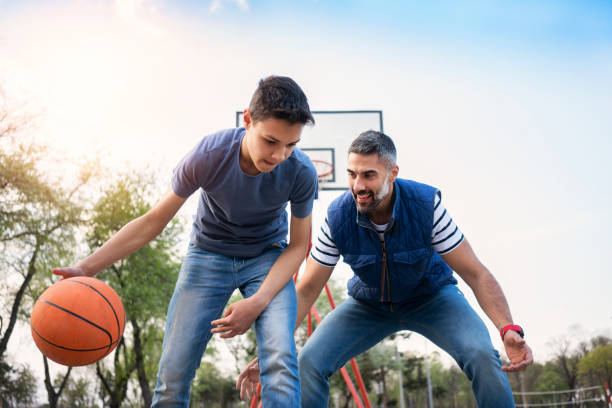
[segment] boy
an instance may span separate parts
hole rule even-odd
[[[262,375],[262,400],[265,406],[300,407],[300,391],[293,331],[297,312],[295,288],[291,277],[305,257],[308,246],[313,201],[317,190],[317,173],[307,156],[296,148],[305,124],[315,124],[306,97],[298,85],[288,77],[270,76],[260,82],[244,115],[245,128],[224,130],[205,137],[175,168],[170,191],[146,214],[130,222],[94,253],[71,268],[59,268],[52,271],[64,277],[83,275],[91,276],[145,245],[159,234],[191,194],[200,188],[198,208],[190,242],[168,310],[167,323],[152,406],[188,406],[190,385],[212,333],[224,332],[223,338],[243,334],[254,323]],[[222,319],[221,313],[235,288],[239,288],[244,298],[230,306]],[[286,204],[291,203],[290,242],[286,244],[287,226]]]

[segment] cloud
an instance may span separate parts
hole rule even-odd
[[[209,8],[210,13],[214,13],[216,12],[224,6],[222,5],[228,1],[226,0],[213,0]],[[244,11],[248,11],[249,7],[248,0],[229,0],[229,2],[234,3],[240,10]]]
[[[159,36],[163,35],[163,30],[160,24],[156,23],[160,20],[160,15],[158,1],[152,0],[114,0],[113,4],[113,8],[116,14],[120,19],[139,30],[154,36]]]

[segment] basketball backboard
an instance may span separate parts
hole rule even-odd
[[[350,143],[361,133],[367,130],[383,131],[383,123],[382,110],[358,110],[348,111],[312,111],[315,121],[315,126],[305,126],[298,147],[311,157],[319,174],[329,173],[320,178],[320,190],[343,190],[348,189],[348,182],[346,168],[347,153]],[[236,111],[236,126],[243,126],[243,111]]]

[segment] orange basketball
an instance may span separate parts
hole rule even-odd
[[[122,336],[125,325],[125,312],[121,300],[115,291],[102,281],[89,277],[74,277],[59,281],[43,292],[36,302],[31,315],[31,327],[32,335],[37,346],[44,355],[55,362],[68,366],[80,366],[94,363],[107,355],[116,347]]]

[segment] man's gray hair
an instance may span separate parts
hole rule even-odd
[[[388,169],[396,164],[397,156],[395,145],[390,137],[381,132],[372,130],[368,130],[360,134],[351,144],[347,153],[354,153],[364,155],[377,154],[381,160],[385,163]]]

